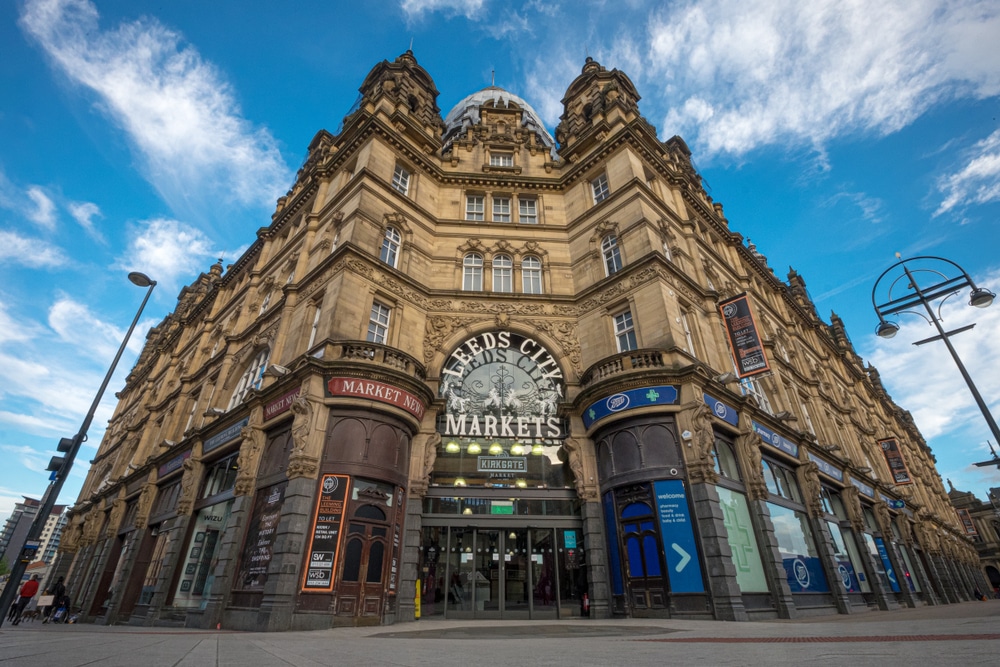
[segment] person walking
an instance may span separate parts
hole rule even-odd
[[[64,582],[64,577],[60,576],[55,584],[47,592],[52,598],[52,604],[45,608],[43,613],[44,617],[43,624],[48,623],[53,612],[58,609],[61,602],[66,593],[66,588]]]
[[[35,574],[26,582],[22,586],[19,593],[19,598],[17,602],[17,607],[14,620],[12,625],[18,625],[21,619],[21,615],[28,604],[37,593],[39,588],[38,575]]]

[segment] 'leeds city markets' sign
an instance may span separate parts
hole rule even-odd
[[[564,396],[562,371],[553,355],[537,340],[509,331],[484,332],[461,343],[448,358],[442,371],[441,396],[447,401],[442,433],[453,436],[531,439],[563,438],[566,432],[565,423],[557,416],[558,406]]]

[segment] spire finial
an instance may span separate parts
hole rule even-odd
[[[495,70],[491,68],[491,86],[495,86]]]

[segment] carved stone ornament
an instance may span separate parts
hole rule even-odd
[[[70,554],[75,553],[79,548],[83,530],[83,517],[74,517],[73,521],[64,528],[60,541],[59,547],[59,551]]]
[[[308,450],[310,433],[312,429],[313,415],[314,410],[303,389],[300,393],[292,402],[290,408],[294,415],[291,431],[293,445],[290,453],[287,474],[289,479],[314,476],[318,469],[319,460],[317,456],[311,456]]]
[[[137,507],[134,524],[135,528],[140,529],[144,528],[148,519],[156,492],[157,488],[155,484],[151,483],[147,483],[143,487],[137,502]]]
[[[90,545],[96,542],[99,536],[103,517],[103,512],[94,506],[87,514],[83,528],[82,545]]]
[[[126,507],[125,501],[119,497],[112,501],[111,507],[108,518],[105,531],[105,538],[111,538],[116,536],[125,513]]]
[[[434,432],[426,436],[424,443],[423,472],[421,476],[422,490],[426,490],[429,485],[434,466],[437,456],[438,447],[442,439],[441,433]]]
[[[183,473],[178,501],[176,506],[178,515],[190,515],[194,504],[200,467],[193,458],[186,458],[183,463]]]
[[[767,486],[763,476],[763,460],[760,436],[750,428],[745,428],[735,440],[735,447],[738,455],[743,465],[743,473],[748,499],[755,500],[763,500],[767,498],[768,494]]]
[[[689,480],[693,483],[704,483],[715,484],[719,478],[714,466],[714,458],[715,436],[711,409],[702,401],[696,401],[684,411],[688,428],[693,434],[693,438],[687,441],[687,446],[684,450]]]
[[[864,532],[865,527],[862,508],[860,502],[859,490],[852,485],[846,487],[841,490],[841,498],[853,530],[858,533]]]
[[[891,535],[891,516],[887,504],[884,502],[876,502],[873,509],[876,516],[878,526],[880,531],[887,536]]]
[[[563,446],[567,454],[568,462],[570,468],[574,475],[575,488],[579,497],[584,500],[589,501],[594,501],[598,500],[598,490],[594,484],[589,484],[585,474],[583,462],[583,454],[581,444],[579,440],[570,436],[563,441]]]
[[[805,506],[810,517],[818,517],[823,511],[821,496],[822,487],[819,476],[819,470],[818,465],[814,462],[810,461],[801,465],[797,470],[797,475],[802,492]]]
[[[259,460],[263,450],[265,438],[264,431],[252,423],[242,428],[240,433],[242,440],[237,460],[237,477],[234,487],[234,495],[238,496],[252,494],[256,485],[256,476]]]

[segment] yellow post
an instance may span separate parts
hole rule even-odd
[[[421,616],[421,581],[416,579],[415,598],[415,619],[419,620]]]

